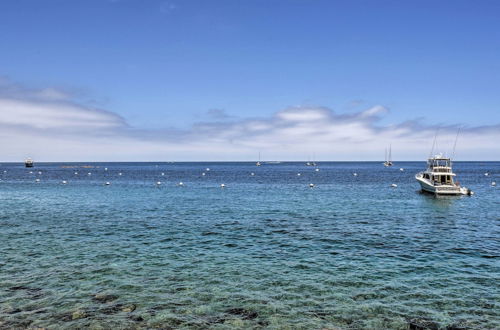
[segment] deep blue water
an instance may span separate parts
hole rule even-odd
[[[337,328],[406,329],[414,326],[500,329],[500,191],[490,183],[500,180],[500,162],[457,162],[454,168],[460,182],[474,191],[474,196],[438,198],[420,192],[413,175],[425,167],[425,162],[399,162],[392,168],[384,168],[380,162],[321,162],[318,171],[301,163],[285,163],[258,166],[253,163],[144,163],[36,164],[34,169],[26,169],[20,164],[0,164],[0,328],[46,327],[51,328],[233,328],[306,329]]]

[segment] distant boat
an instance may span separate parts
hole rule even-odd
[[[387,148],[385,151],[385,160],[383,164],[386,168],[387,167],[393,166],[392,157],[392,153],[391,149],[392,149],[390,145],[389,152],[387,155]]]
[[[260,163],[261,158],[261,154],[259,151],[259,155],[258,162],[257,161],[256,166],[261,166],[261,161]]]
[[[454,178],[456,175],[452,170],[452,160],[439,154],[428,159],[427,164],[427,168],[426,170],[415,175],[416,180],[418,181],[421,187],[422,191],[432,193],[436,195],[472,195],[473,193],[470,189],[460,186],[459,182],[455,181]]]
[[[25,161],[25,167],[28,168],[32,168],[34,166],[34,162],[31,158],[27,158]]]

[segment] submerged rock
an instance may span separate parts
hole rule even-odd
[[[93,300],[100,303],[107,303],[115,300],[119,298],[118,297],[117,295],[109,294],[97,294],[91,299]]]
[[[414,318],[409,320],[408,321],[409,329],[412,330],[438,330],[439,328],[439,324],[429,319],[423,318]]]
[[[139,315],[131,315],[130,314],[129,319],[136,322],[140,322],[144,321],[143,317]]]
[[[132,304],[127,304],[129,305],[124,305],[122,309],[123,312],[129,313],[135,311],[136,307],[136,305]]]
[[[258,317],[258,313],[254,311],[250,311],[243,308],[232,308],[227,310],[224,312],[233,315],[237,315],[242,317],[242,319],[246,320],[250,320],[254,319]]]
[[[74,320],[85,318],[88,316],[86,312],[81,310],[76,310],[78,311],[74,311],[71,315],[71,319]]]

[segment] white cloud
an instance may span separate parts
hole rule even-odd
[[[75,130],[113,128],[124,126],[125,124],[124,120],[117,115],[112,113],[100,110],[83,107],[75,104],[57,101],[53,101],[53,95],[49,95],[50,101],[35,100],[37,101],[2,98],[0,98],[0,125],[19,125],[37,129],[56,129],[64,131],[69,130]]]
[[[380,125],[380,119],[384,116],[390,116],[388,110],[379,105],[357,113],[341,114],[324,107],[291,107],[280,111],[266,118],[235,119],[221,110],[209,111],[206,121],[194,124],[190,129],[136,130],[117,114],[83,105],[73,100],[73,96],[58,89],[23,89],[0,80],[0,147],[1,161],[20,161],[29,155],[40,161],[156,160],[254,160],[260,150],[264,159],[295,160],[306,159],[314,153],[317,160],[379,160],[383,158],[384,148],[392,144],[394,158],[404,160],[422,160],[428,155],[436,128],[414,120],[392,125]],[[500,137],[500,123],[487,126],[463,128],[457,147],[457,159],[500,160],[500,150],[495,143]],[[451,125],[440,129],[439,142],[440,151],[451,151],[458,126]]]

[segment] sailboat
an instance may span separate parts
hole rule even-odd
[[[260,163],[261,158],[261,154],[259,151],[259,155],[258,162],[257,161],[256,166],[261,166],[261,161]]]
[[[383,164],[386,168],[387,167],[393,166],[392,158],[391,145],[389,149],[389,153],[387,156],[387,149],[385,149],[385,160]]]

